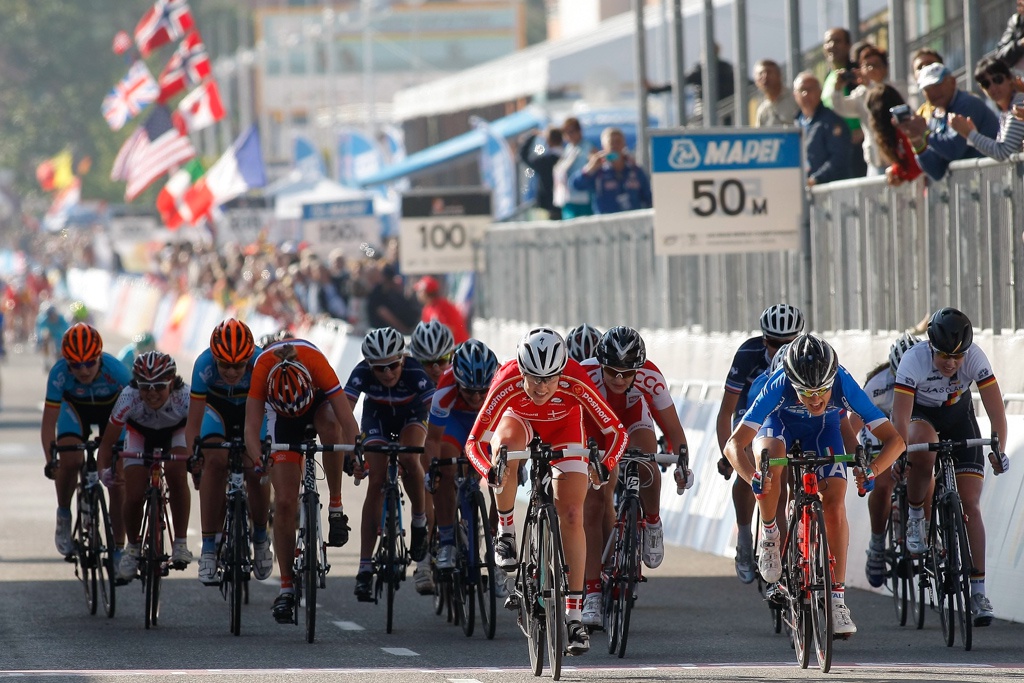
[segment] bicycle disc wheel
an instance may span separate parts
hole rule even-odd
[[[543,597],[546,617],[547,646],[550,671],[553,680],[559,680],[566,640],[564,578],[562,549],[557,518],[553,510],[545,511],[540,527],[542,550],[541,575],[541,593]]]
[[[816,655],[820,670],[824,673],[830,671],[833,647],[832,590],[832,576],[829,549],[821,504],[817,501],[813,503],[807,532],[811,557],[810,595],[811,603],[811,619]]]
[[[385,497],[386,513],[385,531],[386,547],[386,572],[385,576],[386,588],[386,632],[390,634],[393,630],[394,608],[395,593],[400,579],[398,548],[399,536],[401,532],[399,525],[398,510],[401,503],[397,491],[392,489],[387,492]]]
[[[229,603],[231,633],[236,636],[240,635],[241,623],[241,609],[243,598],[244,566],[244,550],[247,543],[244,524],[246,512],[244,501],[240,495],[235,495],[232,501],[231,524],[229,530],[229,536],[226,542],[229,546],[229,565],[225,578],[230,582]]]
[[[451,575],[452,596],[456,614],[456,620],[461,625],[463,632],[466,637],[472,636],[475,626],[476,586],[471,575],[471,563],[476,565],[476,560],[469,557],[469,539],[461,523],[457,522],[454,529],[455,537],[456,559],[455,568]]]
[[[305,604],[305,615],[306,641],[311,644],[315,641],[316,624],[318,577],[318,530],[320,518],[319,499],[315,492],[309,492],[304,499],[305,511],[305,530],[306,541],[303,551],[303,597]]]
[[[933,511],[933,526],[937,529],[932,538],[931,551],[932,566],[934,573],[934,582],[933,587],[940,618],[940,623],[944,642],[950,648],[955,641],[954,608],[956,580],[951,566],[950,555],[951,550],[955,550],[955,539],[955,531],[950,520],[946,501],[941,501]]]
[[[623,658],[626,650],[632,606],[634,602],[641,551],[638,525],[639,507],[636,500],[630,499],[624,503],[620,516],[622,523],[622,551],[620,556],[619,577],[618,587],[619,591],[616,601],[616,610],[618,614],[615,625],[617,633],[617,653],[619,658]]]
[[[803,670],[809,666],[810,647],[813,636],[805,587],[809,578],[805,573],[806,563],[801,561],[801,550],[798,546],[796,528],[791,524],[786,556],[786,567],[782,578],[785,583],[789,597],[788,601],[789,623],[794,651],[799,665]],[[804,524],[799,519],[796,524]]]
[[[951,520],[955,529],[956,547],[954,553],[952,548],[950,553],[952,576],[954,582],[953,591],[954,598],[953,602],[962,643],[966,651],[971,650],[973,637],[973,617],[971,613],[971,596],[970,575],[973,564],[959,497],[950,497],[950,506],[952,511]]]
[[[490,533],[487,511],[482,493],[476,492],[474,496],[473,517],[469,520],[470,526],[468,530],[470,572],[475,575],[475,586],[481,622],[486,638],[490,640],[494,638],[496,630],[497,584],[500,579],[494,559],[493,538]]]
[[[95,498],[96,506],[94,510],[98,511],[97,522],[102,531],[101,545],[98,549],[96,557],[97,563],[99,595],[107,617],[112,618],[115,613],[115,588],[116,578],[114,560],[114,554],[116,546],[105,499],[102,493],[98,493]]]

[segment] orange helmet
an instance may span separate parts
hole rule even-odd
[[[99,358],[102,353],[103,345],[102,339],[98,331],[88,323],[76,323],[67,330],[62,339],[61,350],[63,357],[70,363],[85,363]]]
[[[276,412],[287,417],[295,417],[304,413],[312,403],[314,390],[311,376],[305,367],[296,361],[284,360],[273,367],[268,374],[267,401]]]
[[[214,328],[210,340],[210,350],[215,359],[223,363],[240,363],[248,360],[252,355],[255,349],[254,337],[249,327],[245,323],[232,318],[223,321]]]

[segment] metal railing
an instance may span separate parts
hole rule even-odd
[[[650,329],[689,329],[696,332],[734,332],[751,330],[764,307],[781,300],[804,306],[813,330],[855,329],[875,332],[906,329],[940,306],[949,305],[963,309],[980,329],[1009,330],[1024,329],[1024,294],[1016,284],[1024,268],[1024,215],[1018,207],[1024,206],[1024,156],[1009,163],[975,160],[954,163],[943,181],[888,187],[882,178],[850,180],[816,187],[810,195],[810,292],[804,286],[805,259],[797,252],[686,256],[654,256],[653,210],[581,218],[566,222],[508,223],[494,226],[483,239],[476,313],[481,317],[570,327],[585,322],[604,327],[621,324]]]

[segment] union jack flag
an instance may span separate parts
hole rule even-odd
[[[208,54],[198,31],[193,30],[188,33],[179,45],[159,77],[160,94],[159,101],[164,102],[190,85],[198,83],[209,77],[211,73],[211,66]]]
[[[147,57],[152,51],[169,42],[180,39],[195,25],[187,0],[156,0],[155,4],[144,14],[135,29],[134,36],[142,56]]]
[[[144,63],[140,60],[133,64],[126,75],[108,94],[104,99],[101,107],[103,115],[111,129],[116,131],[122,128],[128,120],[136,116],[159,96],[160,88]]]

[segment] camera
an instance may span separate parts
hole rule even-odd
[[[851,68],[845,70],[842,74],[842,78],[845,83],[851,84],[855,84],[858,80],[858,75],[856,69]]]
[[[913,114],[908,104],[902,104],[890,108],[889,112],[898,123],[902,123],[910,119]]]

